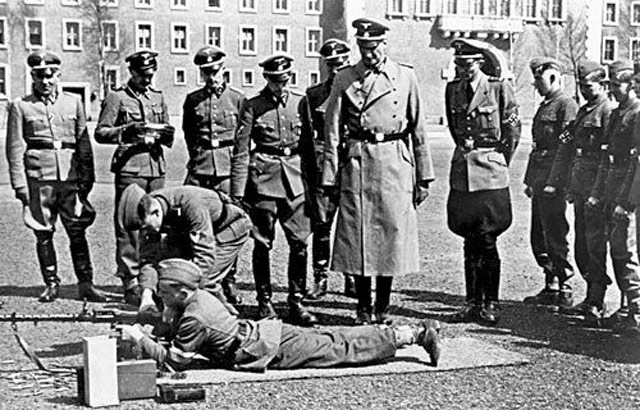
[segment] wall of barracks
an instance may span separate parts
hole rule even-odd
[[[159,52],[159,68],[154,84],[164,92],[172,115],[180,115],[184,95],[202,84],[192,60],[194,53],[208,41],[217,41],[227,53],[227,68],[231,83],[251,96],[265,85],[257,63],[263,58],[283,48],[294,56],[297,87],[303,89],[324,77],[321,62],[315,51],[326,38],[337,37],[348,41],[353,47],[353,62],[359,59],[350,21],[364,15],[386,21],[389,25],[389,55],[396,60],[413,65],[420,80],[427,119],[433,123],[441,123],[444,112],[444,86],[454,73],[449,46],[451,40],[460,36],[488,41],[503,52],[513,72],[524,117],[532,117],[537,102],[527,61],[541,52],[539,33],[544,30],[543,16],[549,16],[553,27],[562,28],[569,14],[580,15],[587,27],[586,44],[588,57],[605,63],[617,58],[637,58],[640,54],[640,0],[276,0],[100,0],[110,6],[100,13],[90,12],[84,0],[0,0],[0,107],[5,106],[8,100],[25,94],[30,87],[30,78],[25,62],[27,54],[41,43],[61,56],[63,63],[63,84],[68,90],[80,93],[86,102],[89,114],[95,119],[99,110],[100,95],[97,42],[94,20],[98,17],[117,28],[114,50],[105,51],[105,63],[113,84],[121,84],[129,78],[124,56],[147,47]],[[572,93],[572,78],[566,77],[568,91]],[[0,124],[5,123],[4,113],[0,112]],[[81,32],[78,37],[73,32],[78,26]]]

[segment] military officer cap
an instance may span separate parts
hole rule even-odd
[[[199,288],[202,275],[201,269],[194,263],[185,259],[175,258],[171,258],[159,262],[157,266],[158,278],[159,281],[165,281],[183,285],[195,290]]]
[[[625,61],[619,60],[614,62],[609,65],[609,75],[610,81],[618,83],[626,82],[630,82],[632,80],[634,73],[634,69],[633,64],[629,61]]]
[[[606,80],[606,71],[604,67],[598,63],[594,61],[590,60],[583,60],[578,65],[578,78],[580,84],[585,84],[591,82],[601,82]]]
[[[55,70],[60,68],[61,63],[61,59],[55,54],[51,52],[43,50],[39,50],[32,53],[27,57],[27,63],[32,70],[36,70],[51,69]]]
[[[199,50],[196,54],[194,58],[194,64],[201,68],[212,67],[217,70],[221,68],[224,61],[224,58],[226,55],[223,50],[218,47],[214,46],[205,46]]]
[[[150,69],[157,69],[157,63],[156,58],[158,55],[158,53],[151,51],[141,51],[130,55],[126,57],[125,62],[128,62],[130,68],[138,72],[144,71]]]
[[[536,57],[531,60],[529,65],[531,70],[534,75],[538,75],[549,69],[558,70],[556,71],[562,72],[563,68],[561,63],[556,59],[548,57]]]
[[[358,18],[352,22],[352,25],[356,30],[355,38],[360,42],[379,41],[385,40],[387,38],[386,33],[390,28],[383,23],[369,18]]]
[[[145,195],[145,191],[141,187],[136,184],[130,184],[123,192],[121,199],[118,206],[118,215],[117,220],[121,221],[125,230],[137,230],[141,228],[142,222],[138,214],[138,205],[141,199]]]
[[[348,60],[349,56],[350,49],[347,43],[338,39],[332,38],[325,41],[319,51],[319,53],[324,59],[327,64],[332,65],[342,65]]]
[[[484,51],[488,49],[488,44],[482,41],[473,39],[454,39],[450,44],[451,47],[454,48],[454,57],[457,59],[484,59]]]
[[[258,65],[263,68],[263,74],[265,75],[274,81],[287,81],[291,76],[293,57],[286,53],[272,55],[263,60]]]

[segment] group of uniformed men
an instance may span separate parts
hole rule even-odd
[[[115,221],[117,273],[123,283],[125,300],[143,311],[160,309],[162,302],[179,318],[191,307],[215,302],[192,303],[194,289],[202,288],[233,316],[241,301],[235,285],[237,255],[251,233],[254,240],[252,260],[260,320],[277,318],[272,302],[270,256],[278,220],[288,242],[289,321],[309,327],[319,320],[303,306],[303,299],[321,299],[326,293],[329,268],[345,275],[345,293],[357,298],[356,324],[390,324],[389,309],[393,275],[419,271],[416,209],[427,197],[434,176],[416,75],[411,67],[392,61],[386,54],[388,26],[363,17],[353,22],[361,61],[348,65],[349,47],[343,40],[327,39],[320,51],[329,72],[328,80],[301,93],[289,87],[294,59],[286,54],[272,55],[260,63],[267,86],[250,99],[222,80],[225,52],[214,46],[203,47],[194,58],[206,86],[185,97],[182,126],[189,155],[185,187],[164,188],[166,166],[162,147],[172,147],[174,135],[162,93],[150,86],[157,68],[156,53],[145,51],[127,57],[131,77],[126,85],[106,95],[95,132],[96,142],[117,145],[110,170],[115,173]],[[526,192],[533,200],[531,241],[536,261],[545,271],[545,289],[526,301],[557,306],[586,316],[601,317],[607,279],[604,254],[609,241],[618,284],[629,300],[629,312],[618,325],[638,330],[640,295],[632,209],[640,196],[640,177],[635,176],[636,115],[640,110],[633,88],[633,66],[619,61],[610,68],[611,92],[620,105],[614,110],[603,85],[607,80],[605,68],[587,60],[579,68],[580,92],[587,102],[576,115],[577,104],[561,91],[562,66],[555,60],[543,58],[531,60],[536,88],[544,99],[533,121],[533,149],[525,178]],[[503,79],[487,42],[459,39],[452,41],[457,75],[446,87],[446,111],[449,129],[456,144],[451,167],[447,213],[450,230],[464,238],[464,264],[467,304],[452,319],[495,325],[500,318],[499,291],[501,261],[497,249],[497,238],[512,222],[508,167],[519,140],[521,126],[512,85]],[[61,60],[51,52],[35,52],[28,59],[33,81],[33,93],[10,104],[6,147],[12,186],[24,206],[24,220],[36,235],[38,257],[46,287],[39,301],[50,302],[58,297],[59,280],[52,238],[58,213],[71,240],[71,252],[81,298],[101,302],[107,298],[92,285],[92,271],[85,231],[96,215],[87,198],[94,181],[93,155],[80,100],[57,89]],[[576,210],[576,262],[588,285],[587,300],[573,308],[569,280],[574,273],[568,255],[565,193],[570,194]],[[420,341],[437,362],[437,322],[412,327],[409,342]],[[307,239],[313,233],[314,287],[307,291]],[[255,323],[244,321],[236,339],[224,343],[244,343]],[[201,275],[195,280],[193,267],[176,262],[158,270],[160,262],[176,257],[189,261]],[[183,323],[178,338],[194,337],[194,325]],[[194,352],[217,337],[211,334],[197,349],[181,338],[182,348]],[[329,251],[334,215],[338,214],[332,258]],[[127,327],[131,337],[141,341],[140,334]],[[372,277],[377,291],[372,302]],[[205,317],[219,325],[221,318]]]

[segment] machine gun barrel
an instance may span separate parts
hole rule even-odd
[[[156,324],[160,322],[162,318],[160,314],[140,314],[137,312],[124,311],[115,309],[101,310],[89,310],[83,309],[83,311],[77,314],[21,314],[14,312],[10,314],[0,315],[0,322],[8,322],[14,324],[24,322],[31,322],[35,324],[42,322],[81,322],[122,324],[127,323]]]

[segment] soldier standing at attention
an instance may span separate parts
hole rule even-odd
[[[518,115],[518,107],[511,85],[503,79],[489,76],[481,70],[491,52],[487,43],[476,40],[457,39],[451,43],[459,76],[447,84],[445,98],[448,125],[456,146],[452,160],[450,174],[450,191],[447,203],[448,225],[452,232],[464,238],[464,258],[466,293],[466,305],[453,319],[460,321],[477,321],[482,324],[495,325],[500,319],[499,298],[499,288],[501,263],[497,246],[497,237],[511,225],[512,219],[508,166],[519,141],[521,124]]]
[[[117,274],[123,282],[125,303],[140,306],[141,289],[136,278],[139,272],[138,259],[138,243],[136,231],[129,232],[117,223],[117,209],[123,191],[131,183],[138,184],[146,193],[164,187],[166,166],[162,146],[172,147],[174,128],[169,125],[169,115],[162,93],[150,86],[157,67],[156,52],[142,51],[128,56],[125,60],[129,65],[130,79],[127,84],[109,93],[103,102],[94,137],[98,143],[113,144],[117,145],[112,161],[111,170],[115,175],[115,207],[114,215],[116,239],[116,252]]]
[[[222,77],[225,53],[219,48],[214,46],[205,46],[197,52],[193,61],[199,68],[201,76],[205,83],[204,87],[187,95],[183,108],[183,129],[189,154],[188,173],[184,184],[196,186],[230,194],[231,159],[234,142],[234,135],[240,108],[245,100],[243,92],[225,83]],[[222,288],[228,301],[234,305],[242,302],[236,287],[236,263],[222,280]]]
[[[288,279],[289,283],[289,319],[292,323],[307,326],[317,323],[317,318],[306,310],[302,303],[306,290],[307,260],[307,239],[311,233],[311,220],[307,212],[305,189],[302,178],[302,166],[299,151],[299,142],[301,133],[300,104],[303,94],[289,88],[293,57],[287,54],[275,54],[260,62],[267,85],[258,95],[246,101],[240,113],[240,118],[235,138],[234,154],[232,160],[231,192],[234,197],[244,201],[252,207],[250,214],[254,227],[253,233],[254,245],[252,260],[260,318],[272,318],[277,316],[272,304],[270,253],[275,237],[276,220],[280,222],[289,245]]]
[[[572,308],[566,309],[565,313],[581,315],[588,320],[596,320],[601,318],[604,311],[604,298],[606,288],[611,282],[606,273],[606,252],[605,221],[604,215],[594,190],[603,147],[606,149],[608,139],[605,134],[614,104],[609,100],[605,86],[606,78],[605,68],[596,62],[587,60],[578,65],[579,89],[586,102],[579,110],[575,120],[569,125],[564,142],[558,154],[561,163],[567,163],[566,158],[573,158],[572,167],[563,171],[570,174],[569,191],[569,200],[574,202],[575,228],[575,258],[578,269],[587,282],[587,294],[585,300]]]
[[[321,182],[324,145],[324,125],[325,103],[330,93],[334,78],[339,69],[346,66],[348,62],[350,49],[346,42],[336,39],[328,39],[319,50],[328,71],[328,77],[326,81],[310,87],[302,101],[302,133],[300,141],[304,175],[314,215],[313,252],[314,282],[314,289],[307,295],[308,299],[316,300],[326,296],[330,256],[331,240],[331,230],[334,218],[338,208],[339,194],[339,187],[322,187]],[[345,295],[349,297],[356,297],[354,280],[352,275],[345,274]]]
[[[96,214],[87,199],[95,180],[93,154],[87,129],[84,108],[80,99],[59,89],[61,59],[54,54],[46,51],[37,51],[28,56],[27,63],[31,70],[32,82],[32,94],[15,100],[9,107],[7,125],[6,150],[11,184],[17,198],[23,203],[25,222],[34,232],[36,239],[36,249],[41,271],[46,287],[39,298],[39,302],[51,302],[58,298],[60,280],[57,270],[57,260],[53,239],[58,214],[69,238],[71,256],[75,273],[78,280],[78,298],[96,302],[106,302],[106,297],[92,285],[93,271],[85,230],[94,222]]]
[[[417,79],[412,68],[392,61],[386,54],[388,26],[365,17],[353,21],[361,59],[358,63],[340,70],[336,75],[327,104],[325,131],[325,145],[322,184],[329,187],[340,186],[340,199],[334,246],[332,270],[356,276],[357,301],[356,324],[381,323],[391,322],[388,311],[394,275],[419,272],[417,208],[428,196],[428,187],[434,176]],[[375,313],[372,308],[371,280],[376,277]],[[340,145],[346,139],[343,156]]]
[[[568,307],[572,306],[572,289],[568,281],[575,273],[568,259],[569,249],[567,238],[569,227],[566,217],[565,187],[567,183],[566,168],[554,162],[566,126],[575,119],[578,107],[575,101],[561,90],[562,66],[557,60],[549,58],[535,58],[529,63],[534,77],[534,87],[544,99],[534,116],[532,130],[532,149],[524,179],[526,195],[532,200],[530,241],[534,256],[539,266],[543,268],[545,279],[544,288],[538,294],[525,298],[524,303]]]

